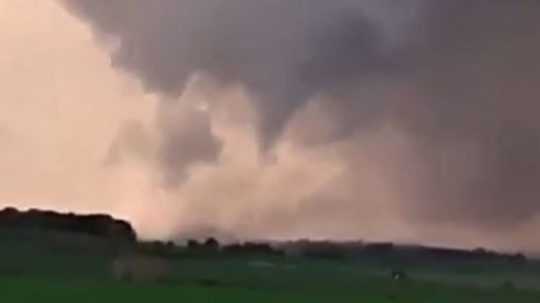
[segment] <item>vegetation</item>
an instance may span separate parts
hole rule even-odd
[[[8,228],[0,228],[0,284],[2,288],[1,298],[6,302],[147,302],[151,301],[200,302],[337,302],[364,302],[368,303],[397,302],[496,302],[540,302],[540,263],[506,256],[479,258],[444,250],[435,250],[437,256],[451,254],[443,261],[436,263],[430,260],[423,262],[410,257],[410,250],[391,254],[394,248],[386,244],[372,246],[366,254],[360,254],[360,244],[349,245],[343,254],[332,253],[327,244],[301,242],[309,253],[284,253],[295,246],[290,243],[277,249],[266,244],[251,243],[222,246],[214,239],[201,242],[193,241],[182,247],[169,243],[152,242],[127,245],[116,238],[63,230],[16,228],[12,226]],[[483,250],[476,253],[489,254]]]

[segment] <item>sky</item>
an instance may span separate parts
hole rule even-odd
[[[508,250],[540,251],[540,242],[533,231],[540,227],[540,104],[540,60],[540,2],[495,0],[413,0],[409,1],[383,0],[128,0],[0,0],[0,82],[0,170],[0,205],[24,208],[42,208],[81,212],[105,212],[130,221],[142,238],[172,239],[208,235],[229,239],[359,239],[467,247],[486,247]]]

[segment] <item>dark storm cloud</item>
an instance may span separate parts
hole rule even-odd
[[[540,191],[536,185],[540,177],[540,124],[538,120],[540,89],[538,82],[540,76],[540,2],[531,0],[514,1],[502,0],[442,0],[406,2],[366,0],[312,1],[258,0],[166,0],[146,1],[64,0],[71,11],[91,23],[99,34],[111,35],[120,39],[120,46],[112,54],[112,63],[138,76],[149,90],[175,97],[181,94],[190,75],[202,70],[221,80],[222,84],[241,83],[251,91],[259,117],[260,146],[266,150],[276,141],[291,118],[310,98],[320,94],[330,96],[324,105],[337,129],[325,142],[346,137],[359,130],[390,120],[410,135],[417,149],[417,158],[406,166],[413,170],[400,177],[417,179],[414,195],[403,207],[412,218],[436,222],[444,220],[489,228],[519,224],[539,214]],[[164,166],[175,180],[190,161],[215,159],[220,146],[209,130],[208,123],[192,118],[191,122],[201,125],[192,129],[186,123],[181,126],[166,123],[164,134],[170,139],[164,148]],[[373,95],[374,86],[383,93]]]
[[[360,78],[372,74],[392,73],[397,67],[398,62],[385,43],[393,33],[385,33],[378,19],[366,15],[383,3],[395,7],[394,1],[362,1],[342,0],[338,1],[228,0],[185,1],[169,0],[147,1],[89,1],[67,0],[68,7],[94,25],[99,32],[118,37],[121,45],[112,55],[113,64],[132,72],[142,79],[149,90],[175,96],[180,95],[188,78],[194,71],[203,70],[210,73],[228,83],[240,82],[253,92],[255,105],[260,114],[259,133],[263,149],[269,148],[280,134],[293,113],[313,95],[339,87],[351,85]],[[388,16],[381,16],[389,20],[393,20],[389,9]]]
[[[410,116],[405,115],[401,117],[404,126],[416,135],[423,160],[427,162],[429,172],[422,185],[420,203],[413,211],[432,219],[453,221],[496,228],[502,228],[521,223],[538,215],[540,210],[540,191],[535,184],[540,180],[540,124],[536,116],[540,107],[537,100],[540,96],[540,91],[537,84],[540,76],[540,62],[537,57],[540,50],[540,1],[486,1],[432,1],[425,20],[426,35],[415,51],[418,57],[416,77],[417,100],[411,104]]]

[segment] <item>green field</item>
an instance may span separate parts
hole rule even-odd
[[[179,255],[169,260],[172,270],[170,280],[160,283],[132,283],[117,281],[112,277],[110,269],[113,256],[109,252],[106,245],[88,240],[76,242],[45,235],[4,233],[0,237],[2,244],[0,270],[1,302],[151,302],[310,302],[367,302],[439,303],[452,302],[540,302],[540,287],[540,268],[535,262],[519,267],[502,264],[472,264],[428,266],[401,266],[410,275],[410,279],[402,281],[391,280],[388,270],[397,265],[391,260],[326,260],[297,257],[282,257],[259,255],[234,256],[221,254],[209,255]],[[513,287],[503,287],[504,281],[512,281]],[[90,242],[92,249],[80,249]]]
[[[273,289],[264,287],[256,288],[237,286],[224,286],[209,288],[193,285],[129,285],[103,281],[78,281],[25,278],[0,279],[2,286],[2,296],[3,302],[132,302],[172,302],[322,302],[457,302],[539,302],[538,294],[521,291],[508,292],[500,290],[455,288],[425,284],[421,285],[411,285],[399,287],[388,287],[383,280],[360,281],[357,288],[328,288],[320,284],[306,285],[296,290],[288,288],[282,289]],[[306,283],[313,282],[308,279]]]
[[[243,268],[238,268],[231,272],[220,274],[224,279],[223,285],[205,287],[197,284],[196,280],[175,281],[164,284],[128,284],[105,279],[80,279],[45,276],[39,277],[25,276],[0,278],[3,302],[149,302],[150,300],[160,302],[235,302],[399,302],[540,302],[539,293],[533,291],[492,288],[464,287],[454,287],[441,283],[411,282],[398,284],[386,279],[357,275],[353,281],[349,275],[340,276],[339,272],[314,272],[307,270],[291,275],[283,272],[264,273],[264,276],[260,276]],[[225,279],[230,276],[232,280],[227,283]],[[216,269],[221,265],[215,263]]]

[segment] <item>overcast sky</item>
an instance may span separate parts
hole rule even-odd
[[[540,2],[495,0],[457,1],[335,0],[116,0],[0,0],[0,82],[0,203],[6,206],[51,208],[63,211],[106,212],[131,221],[142,237],[167,239],[199,234],[244,238],[313,238],[386,240],[473,247],[540,250],[540,241],[533,231],[540,227],[540,102]]]

